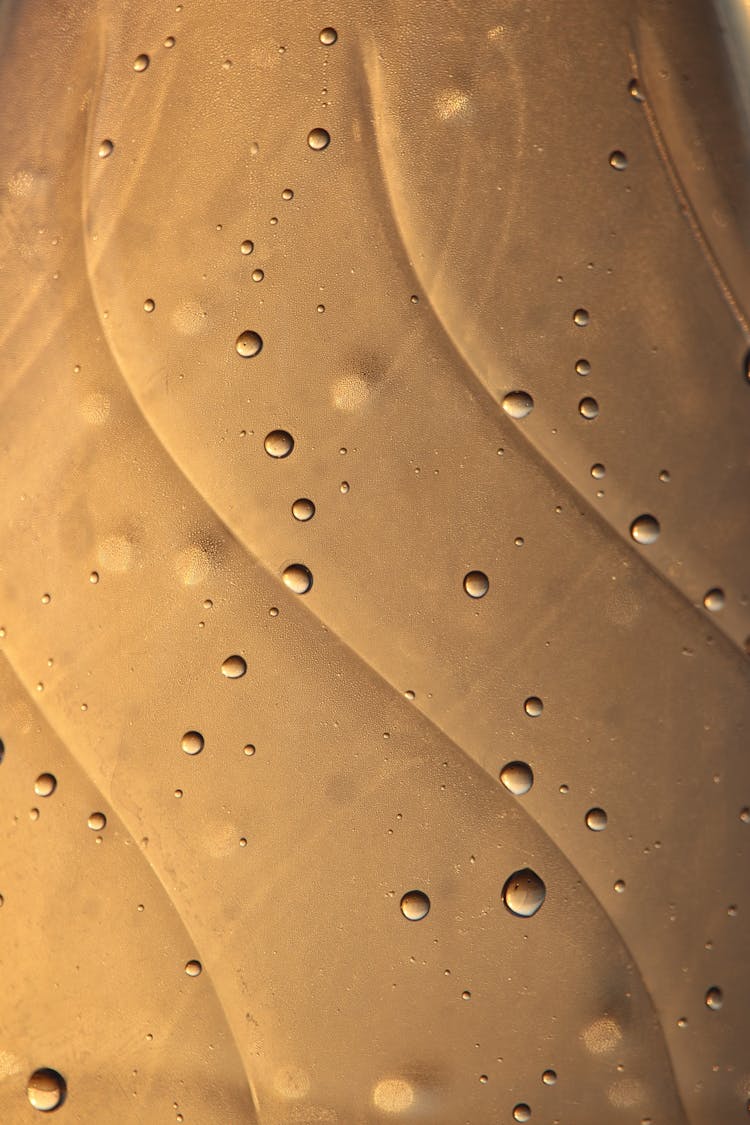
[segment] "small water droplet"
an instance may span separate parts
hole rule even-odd
[[[471,998],[471,992],[468,990],[464,990],[462,993],[462,999],[465,1001],[469,1001]]]
[[[404,693],[405,698],[410,701],[414,701],[416,697],[415,692],[411,690],[406,690]]]
[[[627,158],[624,152],[620,150],[614,150],[609,157],[609,162],[612,168],[616,170],[625,170],[627,166]]]
[[[513,1110],[513,1117],[516,1122],[526,1122],[530,1120],[531,1116],[531,1110],[527,1103],[518,1103]]]
[[[653,544],[659,536],[660,532],[660,525],[658,520],[652,514],[643,514],[635,519],[631,524],[630,529],[631,537],[640,544],[645,545]]]
[[[723,1004],[723,991],[718,987],[715,986],[708,989],[705,996],[705,1005],[712,1010],[716,1011],[720,1010]]]
[[[27,1082],[27,1097],[32,1107],[43,1112],[49,1112],[55,1110],[61,1106],[65,1099],[67,1089],[65,1080],[61,1074],[53,1069],[45,1067],[34,1071]]]
[[[164,41],[164,48],[170,49],[175,46],[176,40],[174,36],[168,36]]]
[[[276,429],[267,434],[264,440],[264,448],[268,455],[274,458],[281,459],[290,455],[294,447],[294,440],[291,434],[284,430]]]
[[[532,787],[534,779],[532,769],[527,763],[520,761],[513,761],[506,764],[500,772],[500,779],[504,785],[513,795],[520,796],[526,794]]]
[[[487,1084],[489,1080],[487,1075],[482,1074],[479,1078],[479,1082],[482,1084]]]
[[[553,1069],[548,1069],[543,1072],[542,1077],[542,1082],[546,1085],[554,1085],[557,1080],[557,1072]]]
[[[92,584],[98,584],[100,577],[98,571],[92,571],[89,576],[89,582]]]
[[[239,846],[244,849],[247,845],[247,841],[248,842],[246,837],[241,837],[239,840]]]
[[[688,1021],[686,1017],[681,1017],[676,1020],[678,1028],[683,1028],[688,1025]]]
[[[202,963],[198,960],[194,959],[188,961],[185,966],[185,972],[188,976],[195,977],[199,976],[202,971]]]
[[[114,143],[109,139],[105,139],[100,144],[98,151],[99,157],[103,159],[109,157],[114,149]]]
[[[346,481],[342,481],[340,485],[340,492],[343,494],[347,494],[350,490],[350,484]]]
[[[599,408],[597,400],[592,397],[585,397],[580,402],[578,408],[580,414],[587,420],[593,420],[599,415]]]
[[[292,200],[294,195],[293,190],[288,188],[282,190],[282,199],[286,201]]]
[[[34,790],[37,795],[41,797],[48,797],[52,795],[56,789],[57,783],[55,776],[50,773],[42,773],[37,778],[34,785]]]
[[[633,78],[628,85],[628,89],[631,96],[636,102],[642,102],[645,100],[645,96],[637,79]]]
[[[589,325],[590,316],[588,310],[580,308],[573,313],[573,320],[576,325],[581,327]]]
[[[203,749],[205,744],[203,735],[199,732],[194,730],[190,730],[185,733],[181,740],[181,748],[187,754],[192,756],[200,753]]]
[[[259,268],[253,270],[251,277],[253,282],[257,283],[261,282],[264,278],[264,271]]]
[[[282,574],[282,579],[285,585],[293,592],[299,595],[304,595],[310,590],[313,584],[313,577],[311,572],[307,567],[302,564],[296,563],[285,568]]]
[[[332,27],[325,27],[320,31],[319,36],[320,41],[323,45],[330,46],[334,45],[337,41],[337,31]]]
[[[429,912],[431,904],[427,895],[422,890],[412,890],[403,895],[400,902],[400,906],[403,916],[411,921],[418,921],[424,919]]]
[[[605,466],[601,463],[597,463],[591,466],[591,475],[596,479],[601,479],[605,476],[606,472]]]
[[[240,250],[243,255],[249,255],[253,252],[254,248],[254,243],[249,239],[245,239],[240,245]]]
[[[739,819],[744,823],[750,823],[750,808],[744,807],[740,812]]]
[[[578,374],[582,376],[586,376],[590,374],[591,370],[591,365],[588,359],[579,359],[575,365],[575,369]]]
[[[144,301],[143,307],[145,312],[150,313],[155,310],[155,300],[149,298]]]
[[[720,588],[711,588],[705,595],[703,599],[703,604],[705,608],[712,612],[717,612],[723,609],[725,604],[725,596],[724,591]]]
[[[519,420],[528,416],[533,409],[534,405],[533,397],[527,392],[523,391],[513,391],[506,394],[502,401],[502,405],[503,409],[508,416],[514,419]]]
[[[669,482],[671,478],[669,470],[664,469],[659,474],[659,480],[664,483]]]
[[[51,600],[51,596],[48,592],[42,595],[41,600],[42,604],[49,604]]]
[[[524,703],[524,709],[527,715],[531,717],[537,717],[541,715],[543,710],[543,702],[541,698],[533,696],[526,699]]]
[[[224,676],[231,679],[240,678],[246,674],[247,666],[245,659],[241,655],[234,654],[226,658],[221,665],[221,671]]]
[[[295,519],[302,522],[306,522],[313,518],[316,510],[313,501],[307,498],[300,498],[295,500],[292,506],[292,512]]]
[[[316,151],[321,151],[326,149],[330,143],[331,137],[327,130],[320,128],[313,128],[308,135],[307,142],[310,148]]]
[[[90,829],[98,832],[103,830],[106,826],[107,821],[105,815],[101,812],[92,812],[88,818],[87,824]]]
[[[257,332],[250,330],[244,330],[238,337],[236,341],[236,350],[239,355],[244,358],[252,358],[259,354],[263,346],[263,342],[261,337]]]
[[[598,807],[589,809],[585,816],[585,822],[587,827],[592,831],[598,832],[604,830],[607,826],[608,819],[605,810]]]
[[[141,73],[148,69],[150,62],[149,54],[143,53],[138,55],[134,61],[133,66],[134,71]]]
[[[507,880],[503,888],[502,896],[505,905],[510,912],[521,917],[531,917],[539,911],[546,897],[546,888],[542,879],[530,868],[524,868],[513,873]]]
[[[484,572],[478,570],[474,570],[467,573],[463,580],[463,587],[466,593],[472,598],[476,599],[484,597],[487,593],[489,589],[489,580],[487,576]]]

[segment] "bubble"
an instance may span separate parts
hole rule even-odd
[[[100,144],[98,151],[98,156],[103,159],[110,156],[114,149],[114,143],[109,139],[105,139]]]
[[[502,401],[502,405],[503,409],[508,416],[514,419],[519,420],[528,416],[533,409],[534,405],[533,397],[527,392],[523,391],[513,391],[506,394]]]
[[[598,832],[604,830],[607,826],[608,819],[605,810],[598,807],[589,809],[585,816],[585,822],[587,827],[592,831]]]
[[[467,573],[463,580],[463,587],[466,593],[472,598],[476,599],[484,597],[489,589],[489,580],[487,576],[483,571],[475,570]]]
[[[431,904],[428,895],[420,890],[412,890],[403,895],[400,902],[400,906],[403,916],[411,921],[418,921],[424,919],[429,912]]]
[[[599,408],[597,400],[592,397],[585,397],[580,402],[578,408],[580,414],[587,420],[593,420],[599,415]]]
[[[194,730],[190,730],[185,733],[181,740],[181,748],[187,754],[192,756],[200,753],[203,749],[205,744],[203,735],[199,732]]]
[[[604,465],[600,463],[597,463],[591,466],[591,474],[593,478],[597,479],[601,479],[606,475],[606,470]]]
[[[240,250],[243,255],[249,255],[253,252],[254,248],[254,243],[249,239],[245,239],[240,245]]]
[[[711,588],[705,595],[703,599],[703,604],[705,608],[712,612],[717,612],[724,608],[725,602],[725,596],[724,591],[720,588]]]
[[[638,102],[642,102],[645,100],[645,96],[637,79],[633,78],[628,85],[628,91],[633,99]]]
[[[143,308],[145,312],[150,313],[155,310],[155,302],[152,298],[147,298],[143,304]]]
[[[660,525],[658,520],[653,515],[647,514],[643,514],[635,519],[631,524],[630,529],[631,537],[640,544],[645,545],[653,544],[659,536],[660,532]]]
[[[265,450],[269,456],[279,459],[284,458],[290,455],[294,447],[294,441],[291,435],[286,430],[276,429],[267,434],[264,440],[264,446]]]
[[[313,501],[307,498],[298,498],[292,505],[292,512],[295,519],[302,522],[306,522],[313,518],[316,510]]]
[[[516,1122],[526,1122],[530,1120],[531,1116],[531,1110],[527,1103],[518,1103],[513,1110],[513,1117]]]
[[[326,149],[330,143],[331,137],[327,130],[319,127],[311,130],[307,138],[307,142],[310,148],[316,151],[321,151]]]
[[[715,1011],[720,1010],[723,1004],[723,992],[719,987],[713,986],[707,990],[705,997],[705,1003],[708,1008]]]
[[[554,1085],[557,1080],[557,1073],[552,1069],[548,1069],[543,1072],[542,1077],[542,1082],[546,1085]]]
[[[589,311],[583,308],[578,308],[573,315],[573,320],[576,325],[582,327],[588,325],[590,320]]]
[[[538,717],[542,714],[543,708],[543,702],[540,697],[533,696],[526,699],[524,703],[524,709],[527,715],[531,717]]]
[[[530,917],[536,914],[542,906],[546,896],[546,888],[542,879],[530,868],[525,868],[515,872],[509,877],[504,885],[502,893],[504,904],[511,913],[521,917]]]
[[[107,822],[105,814],[101,812],[92,812],[88,818],[87,824],[90,829],[98,832],[103,830],[106,826]]]
[[[591,370],[591,365],[588,359],[579,359],[575,365],[575,369],[578,374],[582,376],[586,376],[590,374]]]
[[[246,674],[247,668],[246,662],[242,656],[235,654],[226,658],[221,665],[221,671],[224,676],[231,679],[240,678]]]
[[[239,355],[244,358],[252,358],[259,354],[263,346],[263,342],[261,337],[257,332],[250,330],[244,330],[238,337],[236,341],[236,350]]]
[[[609,162],[612,168],[616,170],[625,170],[627,166],[627,159],[626,154],[619,150],[614,150],[609,157]]]
[[[264,278],[264,271],[259,268],[253,270],[251,277],[253,282],[257,283],[261,282]]]
[[[185,966],[185,972],[188,976],[195,977],[199,976],[202,971],[202,965],[200,961],[194,959],[188,961]]]
[[[32,1107],[43,1112],[49,1112],[57,1109],[63,1104],[67,1090],[65,1079],[60,1073],[53,1069],[45,1067],[34,1071],[28,1080],[27,1089],[27,1097]]]
[[[295,563],[285,568],[282,574],[282,579],[285,585],[293,592],[299,595],[304,595],[310,590],[313,584],[313,577],[311,572],[307,567],[299,563]]]
[[[319,39],[322,44],[328,46],[334,45],[337,41],[337,31],[332,27],[326,27],[321,30],[319,34]]]
[[[141,73],[148,69],[150,62],[149,54],[144,53],[139,55],[138,55],[134,61],[133,66],[134,71]]]
[[[37,778],[34,785],[34,790],[37,795],[41,797],[48,797],[52,795],[56,789],[57,783],[55,776],[50,773],[42,773]]]
[[[504,785],[513,795],[520,796],[526,794],[531,789],[534,779],[532,769],[527,763],[520,761],[513,761],[506,764],[500,772],[500,779]]]

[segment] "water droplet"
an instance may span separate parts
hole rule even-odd
[[[98,584],[100,577],[98,571],[92,571],[89,576],[89,582],[92,584]]]
[[[155,300],[149,298],[144,301],[143,307],[145,312],[150,313],[155,310]]]
[[[313,518],[316,509],[313,501],[307,498],[300,498],[295,500],[292,506],[292,512],[295,519],[302,522],[306,522]]]
[[[548,1069],[543,1072],[542,1077],[542,1082],[546,1085],[554,1085],[557,1080],[557,1073],[552,1069]]]
[[[222,674],[226,677],[231,679],[243,677],[246,674],[247,666],[246,662],[242,656],[235,654],[226,658],[221,666]]]
[[[666,469],[659,472],[659,480],[664,483],[668,483],[671,479],[670,472]]]
[[[185,966],[185,972],[188,976],[195,977],[199,976],[202,971],[202,965],[200,961],[194,959],[188,961]]]
[[[513,761],[506,764],[500,772],[500,779],[504,785],[513,795],[520,796],[526,794],[531,789],[534,779],[532,769],[527,763],[520,761]]]
[[[531,917],[539,911],[546,897],[546,888],[542,879],[530,868],[524,868],[513,873],[507,880],[503,888],[502,895],[505,905],[510,912],[520,917]]]
[[[109,157],[114,149],[114,143],[109,139],[105,139],[100,144],[98,151],[99,157],[103,159]]]
[[[635,519],[630,526],[630,533],[633,539],[640,544],[645,545],[649,545],[654,543],[660,534],[660,526],[659,522],[653,515],[647,514],[643,514]]]
[[[252,744],[247,744],[244,748],[244,754],[247,756],[254,756],[256,752],[256,747]]]
[[[508,416],[514,419],[519,420],[528,416],[533,409],[534,405],[533,397],[527,392],[523,391],[513,391],[506,394],[502,401],[502,405],[503,409]]]
[[[254,248],[254,244],[251,240],[247,239],[240,244],[240,250],[243,255],[249,255],[253,252]]]
[[[469,1001],[471,998],[471,992],[468,990],[464,990],[462,993],[462,999],[465,1001]]]
[[[350,484],[346,481],[342,481],[340,485],[340,492],[343,494],[347,494],[350,490]]]
[[[513,1110],[513,1117],[516,1122],[526,1122],[530,1120],[531,1116],[531,1110],[527,1103],[518,1103]]]
[[[256,268],[253,272],[251,276],[253,282],[257,283],[261,282],[264,278],[264,272],[261,268]]]
[[[52,795],[56,789],[57,783],[55,776],[50,773],[42,773],[37,778],[34,786],[34,790],[37,795],[41,797],[48,797]]]
[[[164,48],[170,49],[174,47],[176,42],[175,37],[169,35],[164,41]]]
[[[329,46],[334,45],[337,41],[337,31],[332,27],[326,27],[321,30],[319,36],[320,42],[324,45]]]
[[[190,730],[185,733],[181,740],[181,747],[185,753],[192,756],[200,753],[203,749],[205,744],[203,735],[199,732],[194,730]]]
[[[573,313],[573,320],[576,325],[582,327],[588,325],[590,318],[588,310],[580,308]]]
[[[413,890],[404,894],[401,899],[400,906],[403,916],[411,921],[418,921],[423,919],[427,916],[431,905],[428,897],[422,890]]]
[[[614,891],[619,894],[623,893],[625,891],[626,887],[625,881],[621,879],[618,879],[613,886]]]
[[[98,812],[94,812],[90,814],[87,823],[89,828],[94,831],[102,831],[106,826],[107,821],[105,814]]]
[[[61,1074],[55,1070],[44,1067],[34,1071],[28,1080],[27,1089],[28,1100],[33,1108],[45,1112],[49,1112],[55,1110],[61,1106],[65,1099],[67,1089],[65,1080]]]
[[[712,612],[717,612],[724,608],[725,602],[725,596],[724,591],[720,588],[711,588],[705,595],[703,599],[703,604],[705,608]]]
[[[299,595],[304,595],[309,591],[313,584],[313,577],[311,572],[307,567],[302,564],[297,563],[286,567],[282,574],[282,579],[285,585],[293,592]]]
[[[591,475],[596,479],[601,479],[605,476],[606,472],[605,466],[601,463],[597,463],[591,466]]]
[[[479,1082],[482,1084],[487,1084],[489,1080],[488,1076],[483,1074],[479,1076]]]
[[[236,341],[236,349],[238,354],[244,358],[251,358],[259,354],[263,346],[263,342],[261,337],[257,332],[250,330],[244,330],[238,337]]]
[[[628,89],[631,96],[636,102],[642,102],[645,100],[645,96],[637,79],[633,78],[628,85]]]
[[[744,823],[750,823],[750,807],[745,807],[740,810],[739,819]]]
[[[294,441],[291,435],[286,430],[276,429],[267,434],[264,440],[264,446],[265,450],[269,456],[279,459],[284,458],[290,455],[294,447]]]
[[[282,191],[282,200],[289,201],[293,199],[294,194],[292,189],[287,188]]]
[[[594,807],[587,812],[585,816],[585,823],[590,830],[597,832],[604,830],[607,826],[608,819],[605,810],[598,807]]]
[[[135,71],[140,73],[146,71],[150,63],[150,59],[148,54],[143,53],[137,56],[133,64],[133,68]]]
[[[38,808],[32,807],[29,812],[29,816],[31,821],[33,822],[38,820],[40,815]]]
[[[614,150],[609,157],[609,162],[612,168],[616,170],[625,170],[627,166],[627,156],[620,150]]]
[[[537,717],[541,715],[543,710],[543,701],[538,697],[534,696],[526,699],[524,705],[524,709],[527,715],[531,717]]]
[[[579,359],[575,365],[575,369],[578,374],[582,376],[586,376],[590,374],[591,370],[591,363],[586,359]]]
[[[677,1021],[677,1026],[682,1029],[688,1025],[688,1020],[684,1017],[680,1017]]]
[[[487,576],[484,572],[478,570],[474,570],[467,573],[463,580],[463,587],[466,593],[472,598],[476,599],[484,597],[489,589],[489,580]]]
[[[320,128],[313,128],[308,135],[307,142],[310,148],[316,151],[321,151],[327,148],[331,139],[330,135],[327,130]]]
[[[42,595],[41,600],[42,604],[49,604],[51,600],[51,596],[48,592]]]
[[[716,1011],[720,1010],[723,1004],[723,995],[722,990],[718,987],[715,986],[708,989],[705,996],[705,1005],[712,1010]]]
[[[599,408],[597,400],[592,397],[585,397],[580,402],[578,408],[580,414],[587,420],[593,420],[599,415]]]

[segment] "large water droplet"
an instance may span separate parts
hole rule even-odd
[[[91,830],[99,832],[105,828],[107,822],[105,814],[101,812],[94,812],[90,814],[87,822],[88,826]]]
[[[401,910],[405,918],[411,921],[418,921],[423,919],[428,913],[430,909],[430,901],[428,896],[421,890],[413,890],[404,894],[400,903]]]
[[[327,148],[331,139],[330,135],[327,130],[320,128],[313,128],[308,135],[307,141],[310,148],[316,151],[321,151]]]
[[[114,143],[109,139],[105,139],[100,144],[98,151],[99,157],[103,159],[109,157],[114,149]]]
[[[283,571],[282,578],[285,585],[293,592],[300,595],[307,593],[311,588],[313,584],[313,577],[311,572],[307,567],[302,564],[297,563],[289,566]]]
[[[294,501],[292,508],[292,512],[295,519],[302,522],[306,522],[313,518],[316,509],[313,501],[307,498],[301,498]]]
[[[147,69],[150,63],[149,54],[143,53],[136,57],[133,64],[133,69],[137,72],[142,73]]]
[[[524,705],[524,709],[527,715],[531,717],[537,717],[541,715],[543,710],[543,702],[540,697],[533,696],[526,699]]]
[[[599,412],[599,408],[597,400],[589,396],[582,399],[579,403],[579,412],[581,416],[588,420],[592,420],[598,417]]]
[[[705,996],[705,1000],[706,1006],[712,1010],[717,1011],[723,1006],[723,991],[718,987],[715,986],[708,989]]]
[[[588,310],[580,308],[575,310],[573,316],[573,320],[576,325],[581,327],[589,325],[590,316]]]
[[[202,965],[200,961],[194,959],[188,961],[185,966],[185,972],[188,976],[195,977],[199,976],[202,971]]]
[[[601,463],[597,463],[591,466],[591,475],[596,479],[601,479],[605,476],[606,472],[605,466]]]
[[[334,45],[337,41],[337,31],[332,27],[326,27],[321,30],[319,36],[320,42],[324,45],[329,46]]]
[[[528,416],[534,408],[534,401],[532,396],[527,391],[511,391],[505,395],[502,401],[502,405],[503,409],[508,416],[514,419],[519,420]]]
[[[222,674],[229,679],[240,678],[245,675],[247,668],[246,662],[242,656],[235,654],[226,658],[222,664],[221,668]]]
[[[660,525],[658,520],[653,515],[647,514],[643,514],[635,519],[630,526],[630,533],[633,539],[640,544],[647,545],[654,543],[659,536],[660,532]]]
[[[254,244],[252,240],[246,239],[240,245],[240,249],[242,254],[246,256],[251,254],[254,249]]]
[[[204,747],[204,737],[199,731],[191,730],[185,733],[181,740],[181,747],[185,753],[192,756],[200,753]]]
[[[513,873],[507,880],[503,888],[502,896],[507,909],[513,914],[523,917],[530,917],[536,914],[543,904],[546,894],[546,888],[542,879],[530,868],[524,868]]]
[[[531,788],[533,784],[533,773],[531,768],[527,763],[520,761],[513,761],[506,764],[500,772],[500,779],[507,789],[514,795],[518,796],[526,794]]]
[[[703,602],[705,608],[712,612],[717,612],[724,608],[725,602],[725,596],[724,591],[720,588],[713,588],[704,595]]]
[[[279,429],[269,432],[264,441],[264,447],[269,456],[279,459],[289,456],[294,447],[294,440],[291,434],[284,430]]]
[[[480,598],[485,596],[489,588],[489,580],[487,576],[483,571],[475,570],[467,573],[464,578],[463,585],[465,592],[472,598]]]
[[[609,157],[609,162],[612,168],[616,170],[625,170],[627,167],[627,158],[624,152],[620,150],[614,150]]]
[[[54,1069],[44,1067],[34,1071],[28,1080],[27,1089],[28,1099],[33,1108],[45,1112],[49,1112],[55,1110],[61,1106],[66,1096],[66,1082],[62,1075]]]
[[[48,797],[52,795],[56,789],[57,783],[55,776],[50,773],[42,773],[37,778],[34,786],[34,790],[37,795],[43,797]]]
[[[542,1082],[546,1085],[554,1085],[557,1080],[557,1073],[552,1069],[548,1069],[543,1072],[542,1077]]]
[[[604,830],[607,826],[608,819],[605,810],[599,807],[595,807],[587,811],[585,818],[585,823],[590,830],[598,832]]]
[[[528,1104],[524,1103],[518,1103],[513,1110],[513,1117],[516,1122],[526,1122],[530,1120],[531,1116],[531,1110]]]
[[[579,359],[575,365],[575,369],[578,374],[582,376],[586,376],[590,374],[591,370],[591,365],[588,359]]]
[[[251,358],[259,354],[262,349],[263,343],[261,336],[256,332],[251,330],[244,330],[238,337],[236,341],[236,349],[238,354],[244,358]]]

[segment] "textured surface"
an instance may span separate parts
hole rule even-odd
[[[708,4],[651,3],[345,4],[44,4],[37,0],[2,7],[0,162],[1,434],[0,685],[3,992],[0,1049],[0,1121],[36,1120],[25,1086],[35,1068],[54,1067],[68,1084],[59,1120],[350,1125],[396,1120],[475,1125],[526,1119],[563,1125],[703,1125],[746,1120],[750,1096],[748,667],[748,269],[747,142],[718,26]],[[513,915],[502,900],[506,879],[529,867],[547,888],[533,917]],[[399,903],[413,889],[429,896],[429,913],[409,921]]]

